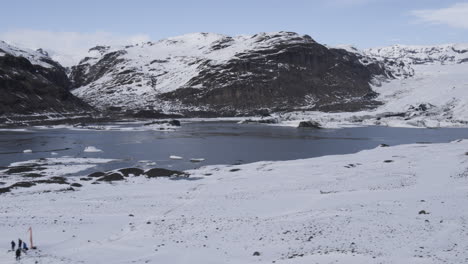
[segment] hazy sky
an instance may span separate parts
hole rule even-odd
[[[25,47],[34,48],[41,47],[63,53],[77,53],[97,44],[124,44],[164,38],[194,32],[212,32],[230,35],[250,34],[285,30],[308,34],[321,43],[332,45],[343,44],[351,44],[361,48],[398,44],[435,44],[459,42],[468,42],[468,1],[434,0],[270,0],[194,0],[190,1],[176,0],[165,1],[149,0],[82,0],[78,1],[56,0],[20,0],[8,1],[0,0],[2,12],[0,19],[0,40]]]

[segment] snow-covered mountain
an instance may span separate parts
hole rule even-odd
[[[102,109],[152,109],[165,112],[189,112],[206,111],[221,115],[226,114],[247,113],[264,108],[272,111],[298,109],[314,109],[346,111],[370,107],[376,103],[371,99],[374,95],[369,84],[375,77],[390,78],[391,74],[383,64],[376,60],[365,61],[354,53],[341,49],[331,49],[317,43],[310,36],[287,32],[278,32],[234,37],[208,33],[196,33],[138,45],[121,47],[100,46],[90,49],[89,56],[72,68],[70,77],[76,89],[72,92],[92,105]]]
[[[403,61],[403,62],[416,65],[421,64],[452,64],[456,63],[459,64],[468,62],[468,44],[445,44],[447,45],[425,46],[396,45],[392,46],[379,48],[373,48],[365,50],[364,53],[373,57],[383,59],[391,59]]]
[[[0,40],[0,115],[23,114],[33,114],[49,112],[68,112],[88,110],[91,108],[79,99],[72,95],[69,91],[71,84],[63,67],[48,57],[46,53],[41,50],[35,51],[14,47]]]
[[[468,44],[449,44],[436,46],[408,46],[398,45],[389,47],[360,50],[347,46],[340,47],[361,56],[370,57],[375,60],[380,61],[388,67],[393,67],[403,62],[404,67],[397,67],[402,71],[392,71],[397,78],[381,82],[380,85],[373,85],[372,89],[380,95],[375,99],[383,104],[373,110],[351,113],[340,113],[336,114],[316,112],[302,113],[289,113],[281,118],[291,125],[296,125],[302,120],[312,119],[321,122],[324,126],[333,127],[340,126],[344,124],[431,127],[464,126],[468,124],[468,71]]]

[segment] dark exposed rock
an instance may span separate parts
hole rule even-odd
[[[253,253],[253,256],[260,256],[261,255],[260,252],[256,251]]]
[[[92,180],[92,178],[84,177],[79,179],[83,181],[88,181]]]
[[[69,184],[64,177],[56,176],[57,177],[52,177],[48,179],[41,180],[37,180],[33,182],[35,183],[50,184]]]
[[[184,116],[177,114],[167,114],[160,112],[162,111],[148,110],[141,110],[130,114],[134,117],[139,118],[153,118],[157,119],[166,118],[180,118]]]
[[[24,177],[31,178],[36,178],[43,177],[45,176],[40,174],[34,173],[29,173],[22,176]]]
[[[89,174],[88,177],[94,178],[101,177],[105,175],[107,175],[103,172],[96,172]]]
[[[17,182],[10,186],[10,188],[28,188],[33,186],[37,184],[33,182]]]
[[[36,171],[45,170],[45,168],[41,167],[38,166],[40,165],[31,165],[29,166],[23,166],[11,167],[4,173],[10,174],[14,174],[26,172]]]
[[[259,120],[248,119],[241,121],[241,123],[246,124],[251,123],[268,124],[275,124],[279,123],[279,120],[275,118],[267,118],[265,119],[257,119]]]
[[[73,183],[69,186],[74,187],[82,187],[82,184],[78,183]]]
[[[378,146],[383,147],[389,147],[389,145],[387,144],[381,144]]]
[[[9,187],[3,187],[5,188],[0,188],[0,194],[10,192],[11,190],[11,188]]]
[[[122,174],[118,173],[110,173],[96,180],[99,181],[111,182],[114,181],[120,181],[124,180],[124,176]]]
[[[231,172],[241,171],[240,170],[242,169],[236,168],[228,170]]]
[[[130,175],[139,176],[144,174],[144,170],[143,170],[139,168],[126,168],[117,170],[123,174],[123,176],[128,177]]]
[[[179,120],[173,119],[174,120],[169,120],[155,121],[148,123],[143,124],[146,126],[156,124],[167,124],[173,126],[181,126],[181,124]]]
[[[384,160],[385,163],[391,163],[395,161],[392,160]]]
[[[8,53],[0,57],[0,98],[0,115],[11,115],[18,114],[27,115],[35,113],[48,112],[73,112],[92,111],[91,107],[70,93],[71,84],[66,74],[66,70],[61,66],[46,56],[41,57],[41,61],[51,66],[49,67],[38,65],[33,65],[30,60],[20,56],[16,57]],[[0,44],[7,45],[1,41]]]
[[[154,168],[145,172],[146,177],[150,178],[159,177],[164,177],[179,176],[183,176],[187,177],[189,175],[184,172],[172,170],[170,170],[162,168]]]
[[[301,121],[298,126],[300,128],[309,128],[320,129],[321,127],[321,126],[318,122],[314,121]]]
[[[419,213],[420,215],[423,214],[430,214],[424,210],[420,210],[422,211],[419,211],[418,215]]]

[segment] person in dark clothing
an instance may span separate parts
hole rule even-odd
[[[21,256],[21,250],[19,247],[16,251],[16,260],[20,260]]]
[[[18,248],[20,248],[21,250],[22,246],[22,240],[20,239],[18,239]]]
[[[16,244],[15,243],[14,241],[11,241],[11,247],[13,252],[15,249]]]
[[[26,242],[23,242],[23,250],[25,251],[29,250],[28,249]]]

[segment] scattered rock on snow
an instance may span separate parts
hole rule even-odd
[[[94,178],[101,177],[105,175],[107,175],[103,172],[96,172],[89,174],[88,177]]]
[[[10,188],[28,188],[33,186],[37,184],[33,182],[18,182],[10,186]]]
[[[298,126],[300,128],[309,128],[320,129],[321,127],[320,123],[319,123],[315,121],[301,121]]]
[[[99,181],[103,181],[107,182],[118,181],[124,180],[124,176],[122,174],[118,173],[110,173],[96,180]]]
[[[170,170],[162,168],[154,168],[145,172],[146,177],[150,178],[159,177],[181,176],[184,176],[189,177],[187,176],[189,175],[184,172],[172,170]]]
[[[126,177],[131,176],[129,175],[139,176],[144,174],[144,170],[143,170],[139,168],[125,168],[117,170],[121,173]]]

